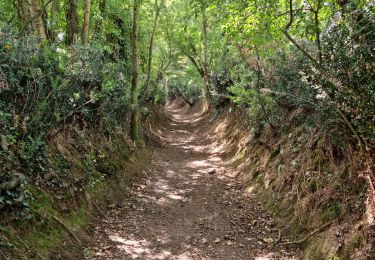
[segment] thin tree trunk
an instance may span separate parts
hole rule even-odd
[[[316,33],[316,43],[318,50],[318,60],[320,65],[322,65],[323,60],[322,51],[320,35],[319,15],[319,13],[321,6],[321,0],[318,0],[318,4],[317,8],[314,12],[315,27]]]
[[[50,14],[51,20],[54,21],[54,25],[55,24],[51,30],[50,34],[50,38],[52,42],[56,41],[57,40],[57,36],[58,30],[56,29],[58,29],[56,25],[60,24],[59,23],[59,15],[61,11],[60,6],[60,2],[55,0],[52,4]]]
[[[261,108],[263,114],[265,119],[269,124],[271,127],[272,129],[273,127],[273,126],[266,111],[264,102],[261,95],[260,90],[260,85],[262,73],[261,71],[260,60],[259,52],[257,46],[254,46],[255,52],[257,59],[256,68],[255,70],[257,74],[257,81],[256,86],[257,98]],[[242,48],[238,44],[238,49],[240,56],[247,66],[252,70],[254,70],[253,66],[249,63]]]
[[[211,98],[210,88],[209,78],[208,57],[208,42],[207,44],[208,38],[207,40],[208,31],[207,33],[208,28],[208,24],[205,7],[203,3],[201,8],[202,16],[202,30],[203,50],[203,76],[205,92],[205,96],[208,102],[211,103],[212,97]]]
[[[273,127],[273,126],[265,108],[264,100],[263,99],[260,92],[261,76],[262,75],[260,63],[260,58],[259,51],[257,47],[258,46],[254,46],[256,54],[257,60],[257,81],[256,88],[258,100],[259,102],[264,115],[265,119],[269,124],[272,129]]]
[[[138,79],[138,54],[137,37],[138,29],[137,20],[138,16],[139,0],[134,0],[133,5],[133,17],[131,37],[132,61],[132,70],[131,93],[131,100],[132,110],[130,126],[130,133],[132,140],[136,143],[140,141],[139,132],[140,128],[139,124],[138,105],[137,89]]]
[[[137,26],[138,6],[138,0],[134,0],[133,13],[132,30],[131,35],[131,39],[132,59],[132,67],[133,65],[132,72],[131,93],[132,94],[131,99],[132,104],[133,104],[137,101],[137,97],[136,92],[138,80],[138,51],[137,40],[138,34],[137,36],[138,30]]]
[[[103,29],[103,21],[106,15],[107,0],[101,0],[99,3],[99,8],[101,19],[98,19],[95,25],[94,32],[94,36],[97,40],[99,38],[101,33],[102,33]]]
[[[290,35],[288,30],[293,23],[294,19],[293,8],[293,0],[289,0],[289,21],[285,27],[284,26],[283,32],[287,39],[300,51],[304,54],[306,58],[310,61],[312,65],[322,77],[326,80],[331,84],[336,87],[341,84],[340,80],[332,76],[332,72],[323,67],[321,63],[312,57],[294,38]],[[333,107],[338,113],[343,121],[348,127],[351,131],[361,147],[367,148],[367,144],[363,138],[359,134],[356,130],[351,122],[344,112],[338,107],[333,96],[332,96],[324,85],[321,85],[321,87],[326,94],[333,105]]]
[[[156,81],[154,84],[153,90],[152,93],[152,103],[155,104],[155,100],[157,99],[155,99],[157,92],[159,84],[159,82],[163,80],[163,75],[161,71],[160,71],[157,76]]]
[[[25,7],[25,1],[23,0],[15,0],[14,3],[15,6],[17,10],[18,17],[21,23],[21,28],[26,28],[28,27],[28,23],[27,23],[29,15],[26,8]]]
[[[179,87],[176,88],[177,91],[176,91],[179,96],[183,98],[186,103],[191,107],[194,105],[181,91]]]
[[[160,8],[158,4],[157,0],[155,0],[155,17],[150,39],[148,51],[148,55],[147,74],[145,86],[142,92],[142,99],[144,99],[146,95],[150,84],[151,76],[152,61],[153,49],[154,38],[158,22],[159,15],[160,11]]]
[[[42,13],[40,9],[40,5],[38,0],[29,0],[30,14],[30,15],[32,18],[32,26],[34,31],[38,34],[42,41],[47,39],[44,23],[42,16]]]
[[[154,84],[154,87],[152,93],[153,100],[153,104],[155,104],[155,99],[157,92],[159,84],[159,82],[163,80],[165,77],[165,72],[169,67],[172,62],[172,61],[171,57],[170,57],[169,58],[169,59],[165,66],[164,66],[163,62],[161,65],[159,69],[157,74],[156,81]],[[171,55],[171,49],[169,49],[169,56]]]
[[[77,0],[67,0],[66,17],[67,22],[66,35],[66,41],[67,45],[73,45],[77,43],[78,35],[78,21],[77,4]]]
[[[51,42],[55,41],[54,40],[54,33],[53,28],[47,26],[49,18],[49,13],[50,15],[49,9],[51,9],[51,11],[53,7],[51,7],[49,3],[54,2],[52,3],[58,2],[52,0],[47,2],[46,4],[46,0],[40,0],[41,4],[41,14],[43,21],[44,29],[46,33],[47,39]],[[52,10],[51,12],[51,18],[52,16]]]
[[[91,0],[85,0],[84,5],[84,18],[82,34],[82,43],[84,46],[88,44],[89,40],[89,32],[90,18]]]

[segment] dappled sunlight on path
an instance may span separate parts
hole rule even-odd
[[[113,206],[95,229],[93,234],[95,241],[86,249],[86,259],[93,259],[226,259],[297,259],[298,251],[294,248],[285,248],[272,245],[272,241],[277,241],[278,232],[271,217],[254,198],[252,194],[243,190],[235,178],[238,172],[230,168],[221,156],[225,148],[216,140],[213,132],[209,132],[207,127],[210,123],[210,115],[206,110],[197,108],[190,109],[174,102],[167,106],[160,121],[151,125],[149,131],[162,145],[153,149],[151,162],[144,173],[144,177],[135,183],[123,203]]]

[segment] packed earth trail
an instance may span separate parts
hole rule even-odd
[[[164,112],[168,120],[162,124],[153,126],[152,131],[159,138],[162,145],[153,149],[150,163],[142,177],[134,183],[123,203],[113,205],[93,230],[92,240],[85,250],[85,259],[226,259],[300,259],[300,251],[294,246],[284,247],[276,244],[280,238],[280,232],[276,227],[270,213],[264,209],[264,205],[242,187],[236,179],[236,172],[223,162],[212,143],[215,137],[205,129],[207,113],[195,112],[174,102],[165,108]]]

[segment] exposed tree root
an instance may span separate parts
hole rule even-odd
[[[287,245],[296,244],[300,244],[304,242],[309,238],[315,234],[319,232],[332,224],[335,221],[331,221],[316,229],[311,232],[304,237],[301,238],[297,240],[291,241],[280,243],[278,244],[281,245]]]
[[[82,242],[80,240],[68,226],[61,220],[55,216],[53,215],[51,215],[53,219],[66,229],[68,232],[76,241],[77,242],[81,245],[82,245]]]
[[[51,214],[48,215],[51,217],[65,229],[72,237],[79,245],[83,245],[83,244],[80,240],[74,233],[62,220],[55,216]],[[35,213],[42,218],[47,219],[49,219],[48,218],[39,212],[34,210]]]
[[[281,238],[281,230],[278,230],[278,239],[272,244],[274,245],[278,244],[280,242]]]

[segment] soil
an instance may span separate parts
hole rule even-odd
[[[209,119],[206,113],[189,109],[173,103],[165,108],[165,120],[151,126],[150,131],[161,145],[153,147],[150,164],[139,179],[133,185],[128,195],[121,204],[112,205],[110,209],[92,231],[92,240],[85,250],[85,259],[226,259],[300,259],[301,250],[293,245],[281,246],[276,243],[280,241],[280,232],[275,225],[271,214],[264,209],[264,204],[251,193],[246,191],[235,177],[239,174],[226,164],[213,146],[215,138],[208,130]]]

